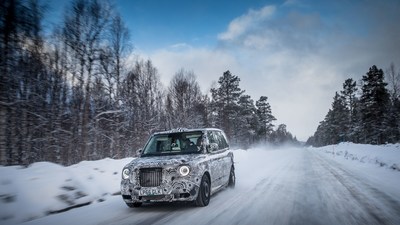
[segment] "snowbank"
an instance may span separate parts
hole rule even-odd
[[[388,168],[393,170],[400,171],[400,144],[393,144],[377,146],[377,145],[358,144],[350,143],[341,143],[337,145],[332,145],[316,148],[310,147],[310,149],[321,151],[332,155],[332,157],[341,157],[347,160],[356,161],[361,163],[365,163],[374,164],[380,167]]]
[[[106,200],[109,195],[119,194],[119,186],[122,167],[133,159],[131,158],[118,160],[106,159],[95,161],[84,161],[68,167],[64,167],[53,163],[45,162],[41,162],[35,163],[27,168],[18,166],[6,167],[0,167],[0,224],[14,224],[30,220],[50,214],[66,210],[70,208]]]

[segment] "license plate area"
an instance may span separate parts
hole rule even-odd
[[[143,189],[139,190],[139,196],[148,196],[163,195],[163,193],[162,189],[156,188],[141,188]]]

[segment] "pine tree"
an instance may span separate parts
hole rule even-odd
[[[314,135],[307,140],[307,144],[310,145],[317,147],[328,145],[330,140],[333,139],[328,136],[330,133],[328,132],[329,128],[328,126],[327,119],[330,111],[331,111],[330,109],[328,113],[325,117],[324,120],[320,122]]]
[[[296,138],[288,131],[287,130],[287,126],[284,124],[280,124],[277,128],[271,135],[272,143],[276,145],[285,144],[298,144],[298,142]]]
[[[336,144],[340,142],[347,141],[347,137],[349,132],[349,110],[346,106],[345,97],[341,96],[336,91],[332,104],[332,108],[328,112],[324,119],[320,124],[315,132],[313,137],[308,139],[307,143],[316,146],[322,146],[332,144]]]
[[[233,129],[232,125],[233,121],[237,118],[238,104],[239,99],[243,92],[239,86],[240,79],[238,76],[232,75],[230,71],[228,70],[220,77],[218,83],[219,87],[211,89],[213,113],[215,114],[216,118],[216,122],[215,126],[222,128],[225,132],[229,139],[231,139],[233,134]]]
[[[262,95],[258,101],[256,101],[256,106],[257,108],[256,113],[258,117],[260,126],[258,132],[259,139],[265,142],[267,142],[269,137],[273,130],[274,124],[273,126],[272,122],[277,119],[272,115],[271,107],[269,103],[267,102],[268,98],[269,97],[263,96]]]
[[[398,98],[392,97],[390,107],[388,113],[388,118],[387,137],[386,135],[387,142],[394,143],[395,143],[400,141],[400,99]]]
[[[254,102],[249,95],[241,95],[238,102],[239,107],[238,116],[234,123],[234,134],[237,145],[247,148],[254,142],[256,134],[256,130],[253,124],[253,117],[254,119],[256,109],[254,105]]]
[[[340,95],[336,92],[332,105],[332,109],[331,114],[328,121],[330,124],[332,129],[331,131],[332,143],[335,144],[340,142],[347,141],[347,137],[349,130],[349,126],[350,116],[349,111],[346,107],[345,99]]]
[[[392,143],[395,143],[400,141],[400,70],[396,72],[396,67],[392,62],[387,72],[387,78],[389,87],[389,91],[391,98],[391,106],[389,112],[389,118],[388,137],[388,141]]]
[[[347,118],[348,118],[347,128],[346,133],[346,141],[355,141],[356,138],[357,140],[357,135],[359,124],[357,123],[358,121],[358,116],[356,110],[356,105],[358,101],[357,97],[356,96],[357,90],[357,86],[356,81],[352,81],[354,80],[350,78],[345,80],[343,84],[343,90],[341,91],[341,95],[343,96],[345,104],[349,114]]]
[[[389,121],[388,117],[388,113],[390,108],[390,100],[388,90],[386,89],[387,83],[384,82],[384,74],[382,69],[378,69],[375,65],[370,68],[368,73],[362,77],[363,84],[362,89],[362,95],[360,99],[361,109],[361,120],[363,125],[362,129],[364,141],[364,143],[377,144],[382,144],[389,140],[387,140],[388,129],[387,129]]]

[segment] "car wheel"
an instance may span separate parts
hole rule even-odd
[[[208,205],[210,200],[211,189],[210,184],[210,180],[208,176],[207,175],[203,175],[200,186],[198,195],[196,201],[195,199],[195,204],[198,206],[203,207]]]
[[[234,168],[232,165],[230,172],[229,180],[228,185],[229,187],[233,188],[235,187],[236,179]]]
[[[142,204],[142,202],[136,202],[132,203],[126,203],[128,207],[132,208],[136,208],[141,206]]]

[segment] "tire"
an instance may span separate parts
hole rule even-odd
[[[127,206],[131,208],[137,208],[141,206],[142,204],[142,202],[136,202],[132,203],[126,203]]]
[[[229,180],[228,183],[228,187],[233,188],[235,187],[236,179],[235,170],[234,172],[234,168],[232,165],[230,172]]]
[[[196,206],[203,207],[208,205],[210,200],[211,190],[210,180],[208,176],[206,174],[202,176],[201,184],[199,190],[199,192],[196,200],[195,201]]]

